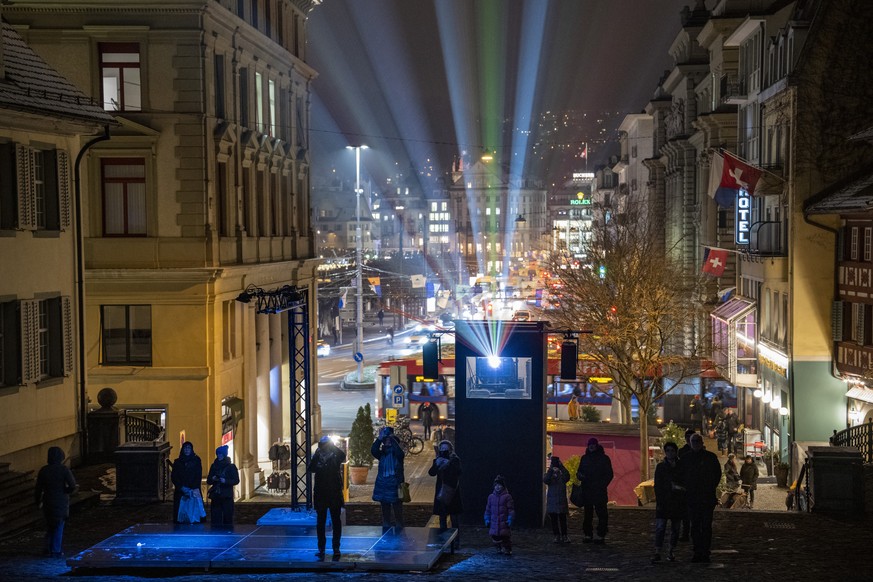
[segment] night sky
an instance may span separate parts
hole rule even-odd
[[[651,97],[664,70],[673,64],[667,52],[680,29],[680,11],[690,0],[327,0],[309,15],[307,61],[319,72],[313,86],[311,134],[314,172],[318,177],[333,168],[346,177],[354,175],[354,155],[344,147],[364,143],[371,148],[362,159],[362,174],[383,183],[386,177],[425,168],[429,159],[438,174],[448,169],[453,155],[488,149],[519,172],[543,171],[530,157],[542,113],[573,109],[594,116],[608,110],[620,119],[625,113],[639,112]],[[592,151],[592,163],[606,151]]]

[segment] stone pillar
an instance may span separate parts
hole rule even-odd
[[[257,314],[255,318],[256,340],[256,357],[257,427],[257,459],[259,463],[269,464],[268,452],[271,445],[270,426],[270,377],[269,316],[264,314]]]
[[[243,350],[243,380],[244,384],[243,393],[245,416],[243,421],[244,447],[242,454],[241,477],[240,491],[243,499],[249,499],[253,496],[256,486],[261,483],[256,483],[256,476],[260,471],[257,461],[257,408],[258,404],[257,391],[257,350],[255,312],[254,305],[250,304],[245,306],[242,316]]]
[[[268,316],[269,324],[269,386],[270,408],[270,442],[274,442],[283,437],[281,388],[282,382],[282,349],[281,316],[272,315]]]

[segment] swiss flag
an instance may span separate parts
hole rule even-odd
[[[718,277],[722,276],[725,270],[729,251],[722,249],[706,247],[704,253],[704,261],[702,269],[702,272]]]

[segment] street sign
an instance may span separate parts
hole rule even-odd
[[[354,361],[357,362],[362,362],[364,358],[363,359],[363,354],[360,352],[356,352],[353,356]]]
[[[404,396],[401,394],[393,394],[392,408],[399,409],[404,407]]]
[[[398,414],[398,410],[393,408],[389,408],[385,410],[386,414],[386,424],[393,425],[397,420]]]
[[[402,394],[404,391],[404,387],[402,384],[398,384],[393,387],[393,390],[394,394]]]

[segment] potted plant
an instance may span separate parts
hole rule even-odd
[[[374,439],[370,404],[368,402],[365,406],[359,407],[356,417],[352,425],[348,442],[348,454],[350,469],[350,479],[352,484],[359,485],[366,483],[368,473],[373,463],[373,458],[370,451]]]
[[[777,487],[784,488],[788,487],[788,477],[790,469],[790,465],[787,463],[779,461],[774,463],[773,472],[776,478]]]

